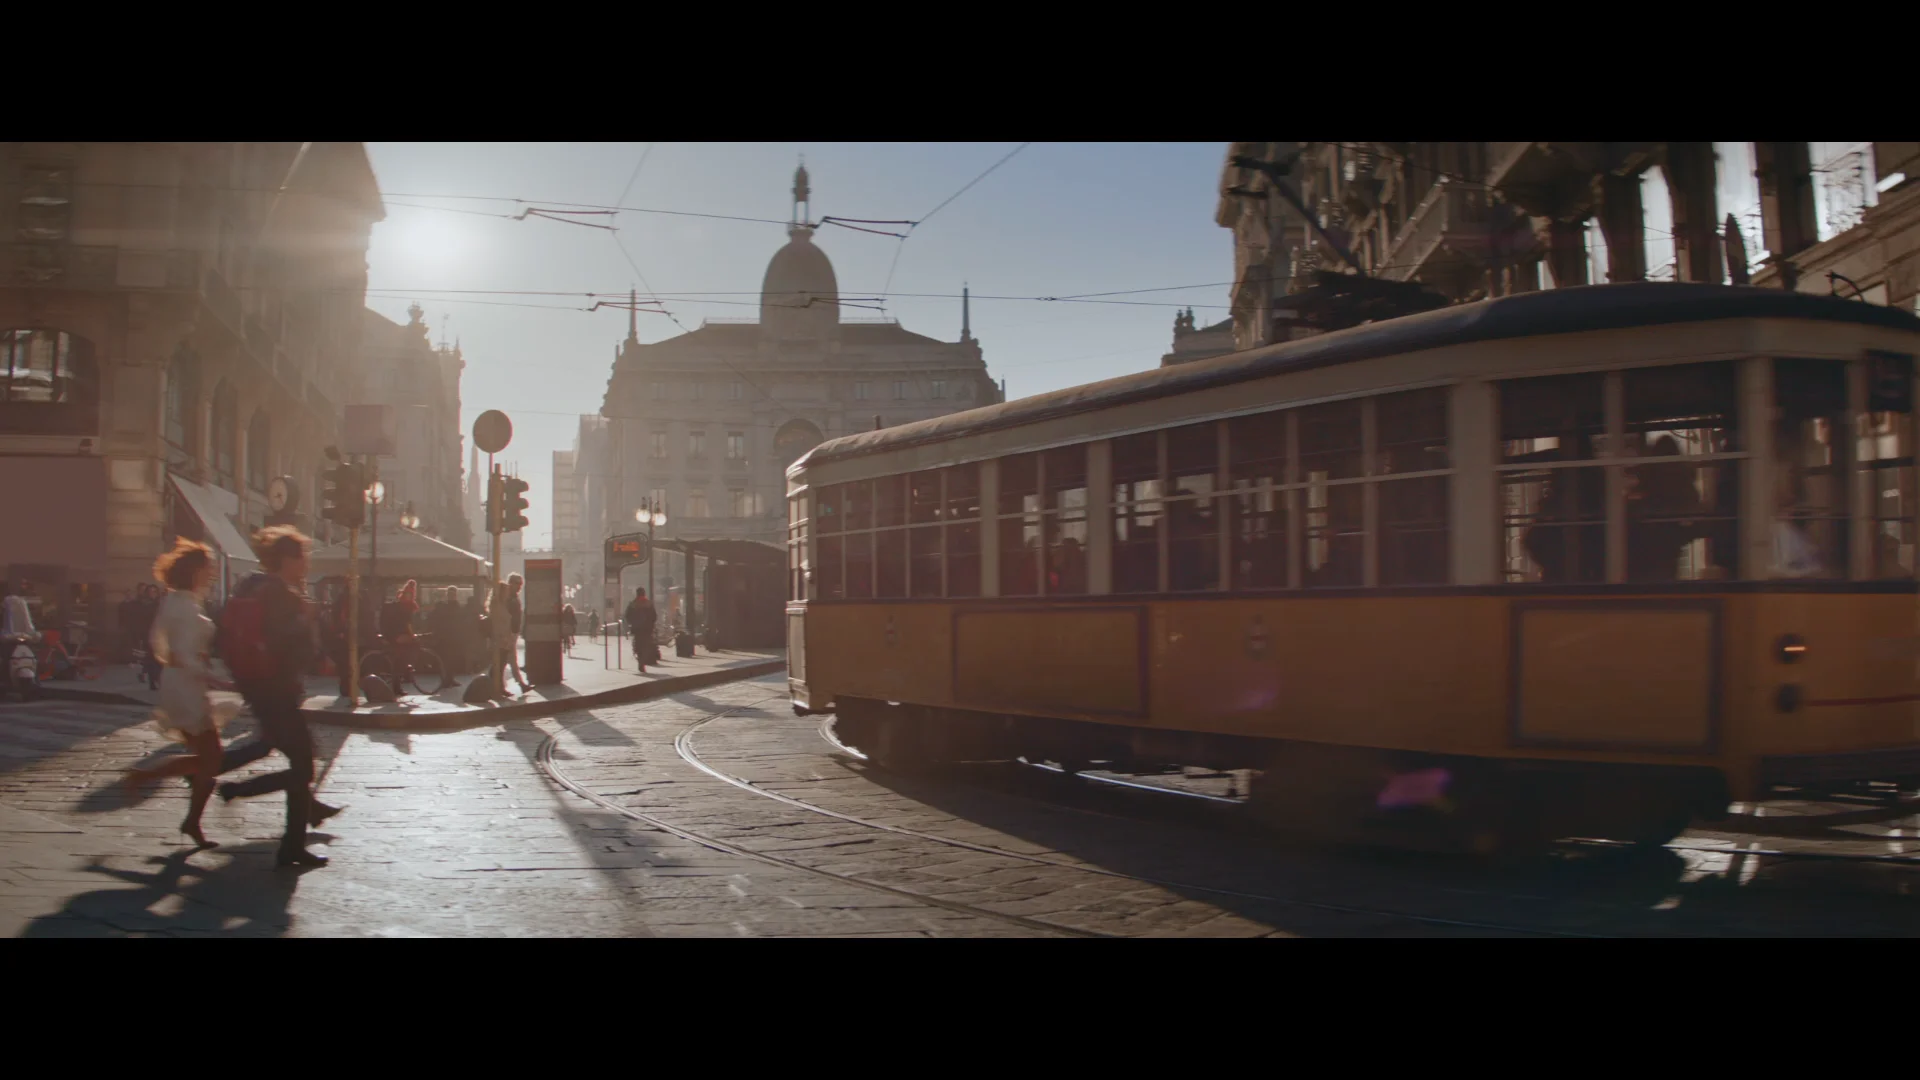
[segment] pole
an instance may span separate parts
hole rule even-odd
[[[376,498],[371,506],[371,560],[370,577],[377,605],[385,600],[378,572],[378,533],[379,511],[381,500]],[[372,475],[375,483],[378,483],[378,469],[377,458],[372,458]]]
[[[508,617],[505,610],[494,611],[492,602],[498,591],[502,553],[501,523],[503,506],[489,506],[488,525],[492,538],[492,556],[487,604],[489,612],[489,639],[492,635],[492,619]],[[489,640],[487,644],[489,658],[489,675],[496,695],[501,692],[503,673],[500,655]],[[500,491],[501,476],[499,466],[494,463],[494,455],[489,452],[489,500],[497,502],[496,493]]]
[[[349,570],[347,590],[348,614],[347,643],[347,668],[348,699],[350,708],[357,708],[359,701],[359,663],[358,650],[359,608],[358,527],[349,528]]]

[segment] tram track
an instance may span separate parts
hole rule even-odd
[[[683,729],[675,740],[675,750],[686,763],[714,778],[735,787],[800,810],[890,834],[976,853],[1112,879],[1136,882],[1181,893],[1211,895],[1235,900],[1348,915],[1399,920],[1423,925],[1545,937],[1586,938],[1605,936],[1484,921],[1447,918],[1388,909],[1338,904],[1238,890],[1117,871],[969,841],[844,813],[762,787],[754,782],[717,768],[702,758],[694,748],[694,739],[701,728],[742,710],[707,716]],[[834,738],[823,722],[820,733],[836,748],[863,757]]]

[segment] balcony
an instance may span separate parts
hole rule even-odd
[[[48,242],[0,244],[0,284],[19,286],[48,286],[70,289],[112,291],[132,288],[146,290],[189,290],[193,287],[196,256],[191,251],[138,252],[109,246]]]
[[[1484,257],[1487,248],[1485,208],[1478,195],[1463,186],[1442,181],[1430,189],[1398,232],[1387,251],[1382,276],[1397,281],[1411,280],[1446,251],[1470,257]]]

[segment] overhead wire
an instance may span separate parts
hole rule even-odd
[[[957,191],[914,222],[908,223],[907,233],[899,238],[881,293],[882,297],[888,296],[905,244],[916,228],[934,216],[1025,149],[1032,145],[1030,141],[1021,144],[976,176]]]

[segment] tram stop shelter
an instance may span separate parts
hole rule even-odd
[[[700,587],[687,593],[686,625],[693,629],[703,625],[697,598],[704,594],[709,609],[704,622],[715,630],[715,647],[741,649],[778,648],[785,645],[786,553],[783,548],[764,542],[732,538],[707,539],[655,539],[652,551],[679,554],[691,564],[685,580],[700,582]]]

